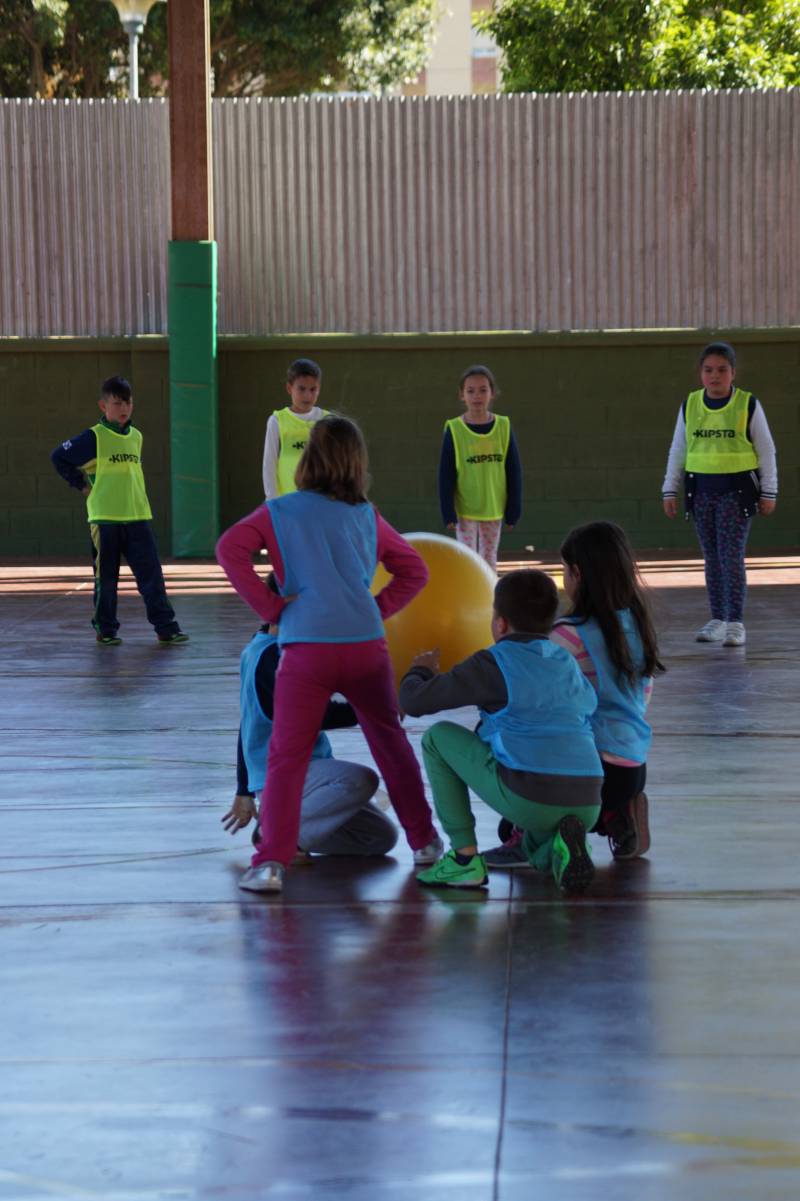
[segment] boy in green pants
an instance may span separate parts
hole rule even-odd
[[[550,871],[564,891],[583,891],[595,875],[584,837],[598,817],[603,774],[589,719],[597,704],[596,693],[569,653],[547,640],[559,604],[555,584],[544,572],[520,569],[502,577],[495,588],[492,630],[495,646],[476,653],[446,673],[438,673],[438,650],[418,655],[400,685],[400,707],[413,717],[468,705],[477,705],[481,720],[475,733],[451,721],[438,722],[427,731],[422,741],[424,763],[433,792],[434,806],[453,849],[416,878],[429,886],[473,888],[487,884],[486,864],[477,847],[469,789],[524,831],[523,846],[531,867]]]

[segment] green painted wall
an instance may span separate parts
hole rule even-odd
[[[68,488],[52,468],[49,456],[54,447],[100,419],[97,401],[100,381],[113,374],[124,374],[134,385],[134,420],[144,433],[143,460],[157,537],[163,550],[169,546],[168,365],[166,338],[123,340],[52,339],[31,341],[0,339],[0,396],[3,436],[0,446],[0,556],[26,558],[44,556],[74,557],[89,554],[85,499],[75,490]]]
[[[271,410],[284,402],[283,379],[288,362],[302,354],[316,358],[324,369],[322,403],[353,416],[363,425],[371,449],[374,500],[400,529],[440,529],[436,493],[436,468],[443,421],[458,412],[457,379],[463,367],[483,360],[495,371],[504,395],[496,407],[510,415],[521,446],[525,473],[525,503],[522,523],[502,544],[508,549],[556,547],[565,531],[579,521],[608,516],[624,524],[639,547],[695,547],[691,526],[663,518],[659,497],[667,451],[680,399],[694,385],[697,350],[711,335],[674,331],[549,335],[516,334],[221,339],[219,351],[220,502],[223,527],[259,503],[264,425]],[[0,452],[0,492],[5,513],[0,526],[0,555],[26,556],[85,553],[85,521],[82,499],[69,493],[49,467],[49,452],[57,443],[95,420],[97,382],[112,372],[126,373],[133,383],[137,422],[145,434],[145,469],[162,547],[168,549],[169,413],[166,339],[136,339],[111,341],[0,342],[0,383],[6,440]],[[755,521],[751,547],[790,547],[800,542],[800,330],[728,332],[740,354],[738,381],[762,398],[778,445],[781,495],[775,517]]]

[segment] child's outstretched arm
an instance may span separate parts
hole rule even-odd
[[[413,664],[401,681],[399,692],[400,708],[412,717],[473,705],[491,712],[504,708],[508,703],[508,691],[501,671],[493,655],[487,650],[480,650],[448,672],[439,674],[424,665]]]
[[[263,505],[228,529],[220,538],[216,547],[216,557],[234,588],[246,603],[256,612],[264,623],[277,623],[281,613],[287,602],[286,598],[273,594],[265,585],[255,570],[252,561],[253,555],[262,549],[266,548],[279,582],[284,578],[284,567],[267,506]]]
[[[382,590],[376,598],[381,617],[385,620],[406,606],[424,587],[428,579],[428,570],[422,558],[404,538],[375,510],[377,525],[377,559],[393,578]]]

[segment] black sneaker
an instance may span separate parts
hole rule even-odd
[[[122,644],[122,639],[115,635],[110,635],[96,634],[96,642],[101,645],[108,646],[117,646]]]
[[[484,853],[484,861],[489,868],[506,870],[532,867],[522,847],[523,831],[513,826],[511,835],[503,844]]]
[[[180,631],[167,635],[158,635],[158,642],[162,645],[174,645],[187,643],[190,640],[189,635]]]
[[[563,891],[571,893],[584,892],[594,878],[595,870],[586,840],[586,829],[580,819],[573,815],[568,815],[561,819],[553,841],[552,858],[552,868],[554,879]]]
[[[632,859],[644,855],[650,847],[651,841],[649,827],[648,800],[645,793],[641,792],[630,801],[626,811],[607,813],[603,821],[604,832],[608,837],[610,849],[615,860],[623,860]]]

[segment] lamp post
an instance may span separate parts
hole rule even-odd
[[[129,37],[129,99],[138,99],[138,39],[143,31],[150,9],[160,0],[112,0],[120,18],[121,22]]]

